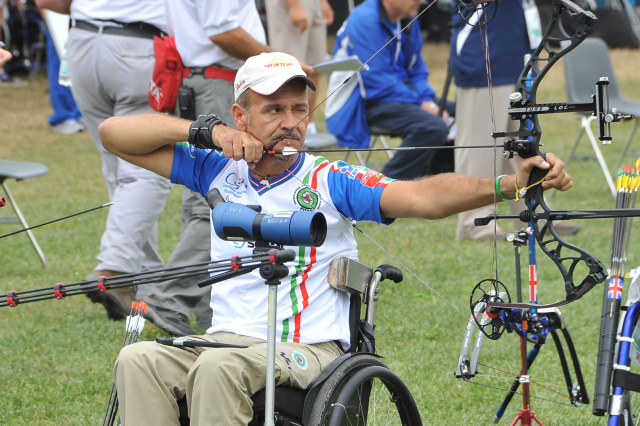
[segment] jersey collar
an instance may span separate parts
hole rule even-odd
[[[306,155],[304,152],[300,152],[296,161],[289,169],[287,172],[270,180],[266,183],[257,179],[248,170],[249,181],[252,188],[260,195],[292,179],[295,179],[295,176],[302,167]]]

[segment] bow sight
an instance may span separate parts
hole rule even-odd
[[[611,123],[633,118],[635,116],[617,113],[616,108],[611,108],[609,104],[608,86],[609,82],[608,77],[601,77],[595,86],[596,91],[592,98],[592,102],[586,103],[569,102],[565,103],[554,103],[532,104],[519,92],[514,92],[510,97],[511,107],[507,110],[512,120],[531,120],[533,115],[570,112],[591,112],[596,118],[598,125],[598,138],[604,143],[608,143],[612,140],[610,127]],[[510,139],[505,142],[503,156],[505,158],[512,158],[516,153],[522,158],[528,158],[538,154],[537,148],[532,140],[524,139]],[[531,130],[520,130],[516,132],[497,132],[492,135],[496,137],[507,137],[511,136],[524,137],[532,136],[536,133]]]
[[[610,123],[633,117],[628,115],[618,114],[614,108],[609,107],[608,87],[608,77],[602,77],[596,84],[596,92],[590,103],[556,103],[536,104],[536,94],[539,83],[549,70],[557,61],[576,47],[590,34],[595,26],[597,19],[593,13],[585,10],[568,0],[554,0],[551,19],[540,44],[527,62],[518,80],[516,91],[510,96],[511,106],[508,110],[511,119],[520,121],[519,131],[513,132],[496,132],[492,136],[511,138],[505,144],[504,156],[509,159],[516,153],[523,158],[539,155],[540,127],[537,116],[541,114],[568,112],[592,112],[598,120],[598,138],[603,141],[611,141]],[[576,28],[572,35],[567,33],[560,18],[565,11],[573,18]],[[559,52],[552,49],[552,44],[560,44],[563,48]],[[551,35],[557,30],[561,37]]]

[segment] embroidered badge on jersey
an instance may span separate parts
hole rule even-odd
[[[362,175],[360,179],[362,184],[369,187],[374,187],[383,180],[386,176],[381,173],[374,170],[368,170]]]
[[[302,210],[316,210],[320,203],[321,199],[319,193],[313,189],[307,186],[303,186],[294,192],[294,202],[300,206]]]
[[[236,173],[233,172],[228,174],[225,178],[225,182],[223,185],[222,192],[233,196],[238,198],[244,194],[247,190],[247,185],[243,178],[239,177]],[[224,198],[228,201],[228,196]]]
[[[300,369],[304,371],[308,368],[308,363],[305,357],[302,353],[295,351],[292,352],[292,357],[296,366]]]
[[[335,164],[331,166],[331,171],[346,174],[350,179],[359,180],[362,185],[373,188],[377,186],[384,188],[388,184],[394,181],[395,179],[390,178],[383,174],[375,170],[362,166],[351,165],[343,162],[338,162],[338,168]]]

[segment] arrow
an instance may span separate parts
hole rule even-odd
[[[0,235],[0,239],[16,234],[34,229],[43,226],[63,220],[76,216],[83,214],[99,209],[110,206],[114,204],[113,202],[109,202],[100,206],[79,212],[63,217],[23,229],[11,233]]]
[[[317,153],[338,152],[342,153],[353,152],[359,152],[392,151],[397,151],[441,149],[469,149],[492,148],[504,148],[504,145],[484,145],[462,146],[444,145],[446,146],[435,146],[413,147],[368,148],[326,149],[314,149],[306,150],[306,152],[313,153]],[[263,154],[268,155],[285,155],[287,156],[299,153],[300,151],[294,148],[287,147],[282,150],[263,150]]]

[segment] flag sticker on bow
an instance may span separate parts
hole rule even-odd
[[[609,280],[608,289],[608,299],[615,299],[622,300],[622,296],[624,280],[619,277],[614,277]]]

